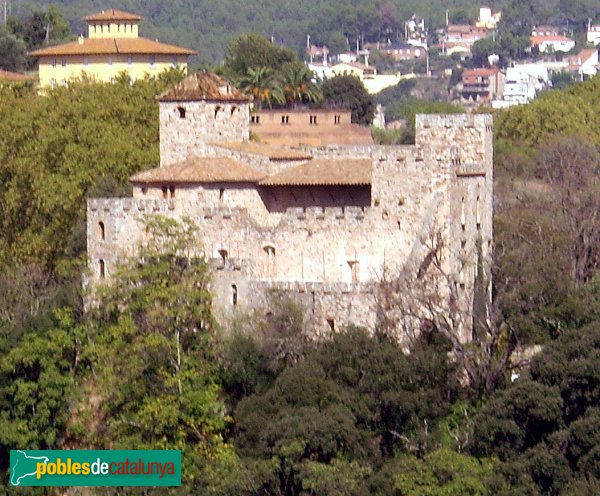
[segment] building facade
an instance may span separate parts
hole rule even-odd
[[[125,72],[133,79],[143,78],[147,75],[157,75],[169,68],[179,67],[187,71],[188,57],[197,53],[192,50],[144,38],[139,36],[139,23],[142,17],[113,9],[85,17],[88,27],[88,38],[80,36],[77,41],[40,49],[29,53],[30,56],[38,58],[40,86],[44,88],[67,84],[70,79],[82,77],[83,74],[99,81],[110,82],[121,73]]]
[[[441,283],[436,294],[443,312],[459,306],[465,321],[461,338],[468,340],[477,267],[485,266],[490,256],[492,237],[492,123],[490,115],[417,116],[415,146],[378,146],[357,144],[289,147],[272,143],[248,141],[250,126],[250,102],[214,75],[199,72],[159,98],[162,166],[132,176],[133,198],[88,199],[87,225],[89,288],[110,279],[122,257],[133,256],[144,237],[144,223],[148,216],[161,215],[176,219],[189,218],[199,227],[198,253],[210,261],[215,308],[221,320],[242,312],[267,312],[272,290],[284,292],[304,306],[307,329],[318,334],[352,323],[374,329],[378,320],[378,290],[383,282],[408,273],[416,281],[437,270]]]

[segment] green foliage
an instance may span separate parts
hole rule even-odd
[[[480,455],[497,456],[504,462],[489,485],[500,494],[512,494],[510,489],[529,488],[524,494],[574,494],[564,490],[572,488],[575,480],[580,487],[593,485],[598,477],[597,444],[600,431],[600,418],[597,407],[600,396],[599,358],[600,354],[600,332],[597,322],[584,328],[566,333],[546,347],[533,361],[531,367],[531,379],[520,379],[490,400],[475,419],[473,452]]]
[[[281,67],[280,82],[283,95],[287,104],[295,107],[298,104],[304,102],[308,103],[321,101],[323,96],[319,87],[312,82],[313,74],[311,70],[303,64],[299,62],[287,63]]]
[[[93,320],[95,339],[88,353],[95,366],[94,389],[102,399],[101,428],[90,434],[89,442],[96,446],[182,450],[185,484],[188,489],[193,487],[198,473],[207,462],[221,455],[226,448],[221,438],[228,422],[223,410],[214,359],[213,321],[206,264],[203,259],[192,255],[196,249],[197,229],[189,220],[180,224],[168,218],[154,217],[147,224],[147,243],[140,247],[140,258],[132,260],[115,274],[114,280],[97,294]]]
[[[74,322],[71,312],[64,309],[55,311],[54,325],[50,329],[40,332],[34,329],[26,332],[16,345],[9,350],[5,350],[0,360],[0,454],[0,469],[6,469],[8,464],[7,451],[19,447],[26,449],[56,449],[60,447],[61,436],[69,417],[70,402],[76,397],[74,374],[79,363],[85,331],[84,327]]]
[[[164,90],[170,76],[161,76],[161,80],[141,80],[130,84],[128,77],[121,77],[115,84],[103,84],[86,81],[74,82],[67,88],[58,88],[43,97],[30,90],[23,93],[5,92],[0,100],[0,176],[3,186],[0,196],[3,214],[0,223],[4,234],[0,244],[0,259],[9,259],[20,264],[34,264],[50,270],[71,265],[83,252],[69,253],[69,244],[85,248],[84,242],[74,242],[71,237],[84,215],[86,191],[110,176],[113,184],[124,185],[134,172],[158,164],[158,117],[156,109],[155,96]]]
[[[236,423],[235,444],[244,461],[235,461],[241,476],[228,482],[225,490],[209,469],[210,485],[216,494],[233,494],[237,487],[243,495],[246,487],[263,487],[267,494],[287,493],[292,494],[366,494],[366,479],[384,458],[390,457],[398,450],[424,454],[442,442],[437,423],[447,412],[456,390],[453,365],[447,360],[448,342],[433,338],[415,344],[409,355],[405,354],[396,342],[383,336],[371,336],[364,330],[353,328],[335,334],[318,345],[290,340],[302,319],[294,316],[294,309],[285,310],[281,304],[282,309],[264,323],[255,344],[249,335],[234,335],[225,357],[224,370],[239,401],[233,410]],[[281,362],[282,349],[295,349],[294,359]],[[287,340],[273,339],[286,334],[291,335]]]
[[[0,28],[0,68],[8,71],[19,72],[25,69],[26,63],[26,47],[24,41],[18,38],[13,34],[9,32],[4,28]]]
[[[285,64],[298,62],[298,57],[293,51],[278,46],[257,33],[250,33],[241,35],[235,38],[229,43],[224,65],[226,70],[230,71],[236,77],[243,77],[247,75],[249,70],[253,68],[268,67],[276,71],[280,70]]]
[[[559,71],[561,72],[556,72],[552,74],[551,80],[553,89],[558,90],[563,89],[575,83],[575,79],[571,73],[566,71]]]
[[[325,105],[331,107],[336,107],[347,108],[351,110],[351,122],[362,125],[370,125],[373,120],[375,109],[375,104],[372,97],[368,93],[360,80],[354,76],[340,75],[326,80],[323,84],[323,96]]]
[[[399,455],[387,462],[371,482],[371,494],[380,495],[395,494],[417,496],[483,496],[491,494],[485,486],[485,481],[493,472],[493,463],[487,459],[481,460],[443,448],[428,454],[421,459],[411,455]]]
[[[596,146],[600,146],[600,135],[597,131],[600,127],[599,99],[600,89],[600,78],[592,78],[591,80],[573,85],[562,91],[550,91],[543,94],[528,105],[515,107],[498,113],[495,122],[496,138],[509,140],[516,145],[535,146],[557,135],[571,136],[576,135],[590,141]]]

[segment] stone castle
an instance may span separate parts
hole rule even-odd
[[[348,111],[253,111],[247,97],[216,76],[197,72],[159,98],[161,166],[132,176],[133,198],[88,199],[87,210],[87,237],[90,286],[110,278],[122,257],[133,255],[143,237],[145,218],[155,215],[192,219],[199,228],[199,250],[210,263],[215,307],[221,319],[243,311],[266,311],[271,290],[282,290],[304,306],[307,329],[320,334],[350,323],[374,328],[377,322],[377,285],[413,266],[415,279],[430,267],[433,251],[431,240],[436,237],[435,258],[446,277],[440,293],[449,308],[453,303],[450,294],[461,293],[461,311],[466,317],[463,339],[467,339],[477,269],[490,258],[492,238],[492,118],[488,115],[417,115],[415,146],[374,146],[362,130],[350,123]],[[269,140],[249,140],[251,132],[261,137],[261,126],[267,123]],[[282,127],[277,135],[276,122]]]

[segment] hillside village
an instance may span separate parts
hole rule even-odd
[[[514,34],[503,23],[502,11],[482,5],[470,24],[452,22],[447,12],[444,26],[435,29],[416,13],[405,19],[397,19],[396,30],[372,40],[346,38],[347,51],[312,43],[311,33],[307,32],[302,55],[315,80],[326,80],[339,75],[353,75],[361,81],[370,94],[375,95],[406,80],[414,79],[417,88],[430,80],[439,88],[447,87],[447,91],[436,91],[433,98],[453,102],[468,108],[480,106],[503,108],[528,102],[554,84],[560,86],[593,77],[598,69],[598,45],[600,41],[600,25],[588,19],[585,27],[562,24],[538,24],[535,18],[527,20],[532,24],[530,32]],[[42,87],[56,86],[85,73],[100,80],[113,80],[122,70],[135,77],[157,74],[169,67],[180,67],[186,71],[189,59],[198,55],[197,51],[139,37],[138,25],[142,16],[113,9],[85,16],[87,36],[80,34],[75,41],[50,47],[41,46],[29,52],[32,61],[38,61],[38,80]]]
[[[280,0],[274,4],[194,2],[161,4],[136,1],[93,9],[75,0],[35,7],[5,0],[0,7],[0,221],[0,487],[32,494],[64,495],[361,496],[572,496],[600,494],[600,78],[597,74],[600,7],[593,2],[499,1],[490,6],[449,4],[448,11],[426,0],[415,9],[395,0],[340,2]],[[48,471],[33,480],[49,487],[30,487],[18,473],[17,450],[51,457],[123,450],[168,450],[182,459],[172,486],[155,486],[142,478],[96,488],[97,479],[66,488]]]

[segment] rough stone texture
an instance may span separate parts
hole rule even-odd
[[[210,142],[227,141],[245,141],[249,139],[249,103],[235,102],[190,101],[188,102],[160,102],[159,107],[160,137],[160,165],[165,166],[180,162],[187,158],[190,154],[205,155],[204,149]]]
[[[199,226],[198,253],[204,255],[213,269],[212,285],[217,313],[223,318],[241,311],[263,311],[271,289],[287,292],[305,306],[307,327],[317,334],[351,323],[373,328],[376,323],[375,288],[381,280],[398,274],[408,263],[418,268],[431,249],[429,242],[433,233],[439,234],[443,267],[451,282],[441,291],[446,299],[456,284],[463,294],[459,303],[464,314],[463,339],[468,339],[479,245],[484,262],[489,259],[492,236],[492,118],[487,115],[417,116],[415,146],[330,146],[307,149],[315,157],[371,159],[372,166],[371,186],[293,187],[262,187],[251,183],[193,184],[177,188],[174,198],[163,198],[160,188],[134,189],[134,198],[88,200],[87,230],[89,273],[88,283],[92,286],[100,281],[100,260],[109,279],[121,257],[134,255],[143,235],[145,217],[159,214],[178,219],[189,217]],[[220,103],[222,116],[214,116],[216,104],[208,102],[186,103],[186,119],[181,119],[176,105],[160,102],[162,165],[182,160],[189,154],[232,157],[269,174],[296,165],[298,161],[271,161],[267,157],[228,150],[213,143],[220,141],[239,141],[247,138],[249,115],[247,106]]]

